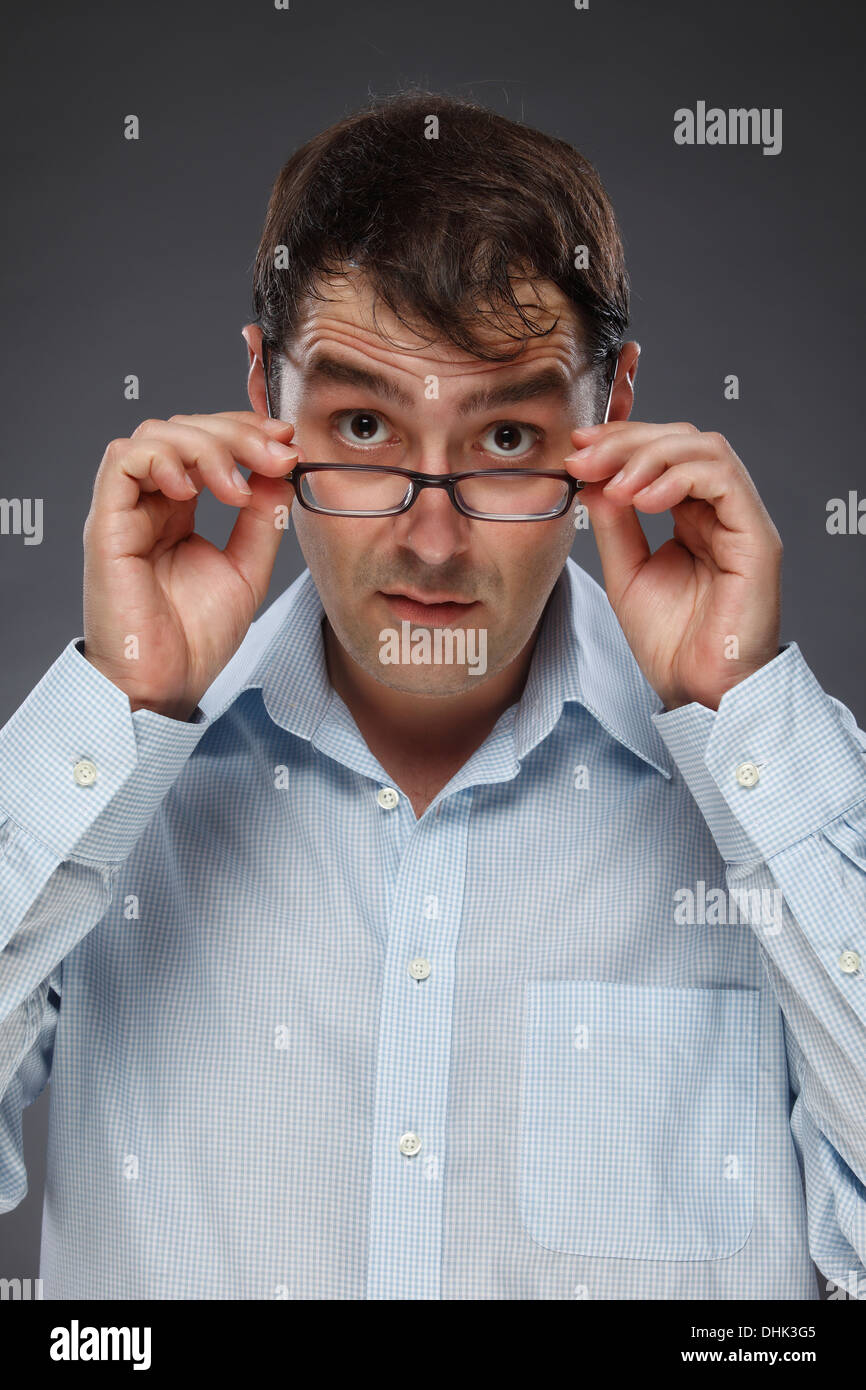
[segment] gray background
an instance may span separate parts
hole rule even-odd
[[[786,544],[782,641],[796,640],[824,688],[848,705],[864,726],[862,613],[864,536],[826,534],[826,501],[863,484],[858,343],[864,316],[861,222],[863,20],[847,0],[726,0],[593,0],[583,13],[569,0],[441,0],[431,3],[295,0],[282,12],[266,0],[150,0],[142,7],[44,2],[5,21],[0,133],[8,221],[0,270],[4,317],[2,388],[2,496],[44,498],[44,541],[27,547],[20,536],[0,536],[3,629],[0,718],[3,724],[81,626],[81,534],[96,469],[109,439],[127,436],[145,417],[248,408],[242,324],[250,318],[251,271],[271,183],[293,148],[374,96],[411,84],[478,99],[502,113],[571,141],[597,166],[624,233],[632,290],[631,335],[642,344],[633,419],[690,422],[725,433],[751,474]],[[674,110],[701,101],[722,107],[783,108],[783,149],[776,157],[752,146],[680,147],[673,142]],[[0,1277],[37,1276],[48,1091],[23,1116],[30,1192],[15,1211],[0,1219]],[[288,586],[303,564],[292,532],[281,546],[268,601]],[[205,495],[199,530],[222,544],[235,514]],[[591,533],[579,532],[572,555],[601,579]],[[139,142],[123,140],[123,118],[133,112],[142,120]],[[140,401],[123,400],[125,374],[141,377]],[[724,400],[723,378],[739,375],[741,400]],[[654,544],[671,532],[661,517],[645,523]]]

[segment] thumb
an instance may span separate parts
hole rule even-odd
[[[250,500],[239,512],[223,553],[248,583],[255,598],[256,608],[262,602],[267,591],[278,549],[287,528],[285,524],[291,509],[294,493],[292,485],[283,478],[269,478],[259,474],[251,473],[248,480],[253,492]]]
[[[618,504],[603,495],[602,484],[589,484],[582,490],[600,557],[607,594],[612,606],[616,607],[620,597],[630,584],[635,574],[651,557],[651,551],[634,506]]]

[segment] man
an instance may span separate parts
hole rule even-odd
[[[596,173],[571,147],[469,104],[420,93],[376,104],[318,136],[289,160],[273,190],[256,267],[254,322],[245,326],[252,411],[149,420],[105,450],[85,531],[84,638],[71,642],[2,732],[3,895],[1,1195],[7,1210],[26,1192],[19,1112],[53,1079],[41,1273],[48,1298],[818,1298],[815,1270],[857,1294],[866,1276],[865,738],[849,711],[823,692],[795,643],[780,647],[780,539],[742,462],[717,432],[630,420],[640,346],[625,339],[629,300],[619,230]],[[290,509],[308,568],[255,623]],[[205,488],[240,512],[223,552],[194,533],[196,494]],[[567,555],[587,514],[602,556],[606,595]],[[671,510],[675,536],[651,555],[638,516]],[[437,659],[433,637],[448,632],[458,659]]]

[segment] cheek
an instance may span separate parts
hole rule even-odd
[[[567,513],[564,517],[545,523],[516,523],[500,527],[500,534],[489,550],[509,590],[518,594],[531,586],[536,586],[552,573],[558,573],[569,550],[573,536],[573,518]]]
[[[359,548],[358,537],[353,531],[351,521],[332,519],[312,514],[300,506],[296,501],[292,509],[297,539],[305,560],[320,594],[337,595],[347,590],[350,596],[354,585],[351,577],[357,569]]]
[[[504,543],[499,550],[497,562],[513,613],[531,615],[543,604],[563,568],[570,551],[574,536],[573,519],[569,513],[564,518],[548,523],[530,524],[524,527],[516,524],[510,529],[519,535],[516,542]]]
[[[319,590],[328,585],[328,578],[333,569],[329,539],[320,519],[304,509],[296,499],[292,508],[292,516],[297,539],[305,561]]]

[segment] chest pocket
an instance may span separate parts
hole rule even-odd
[[[753,989],[673,988],[580,980],[526,982],[526,1019],[520,1083],[520,1222],[534,1241],[550,1250],[581,1255],[652,1260],[709,1260],[731,1255],[745,1244],[754,1220],[754,1172],[760,992]]]

